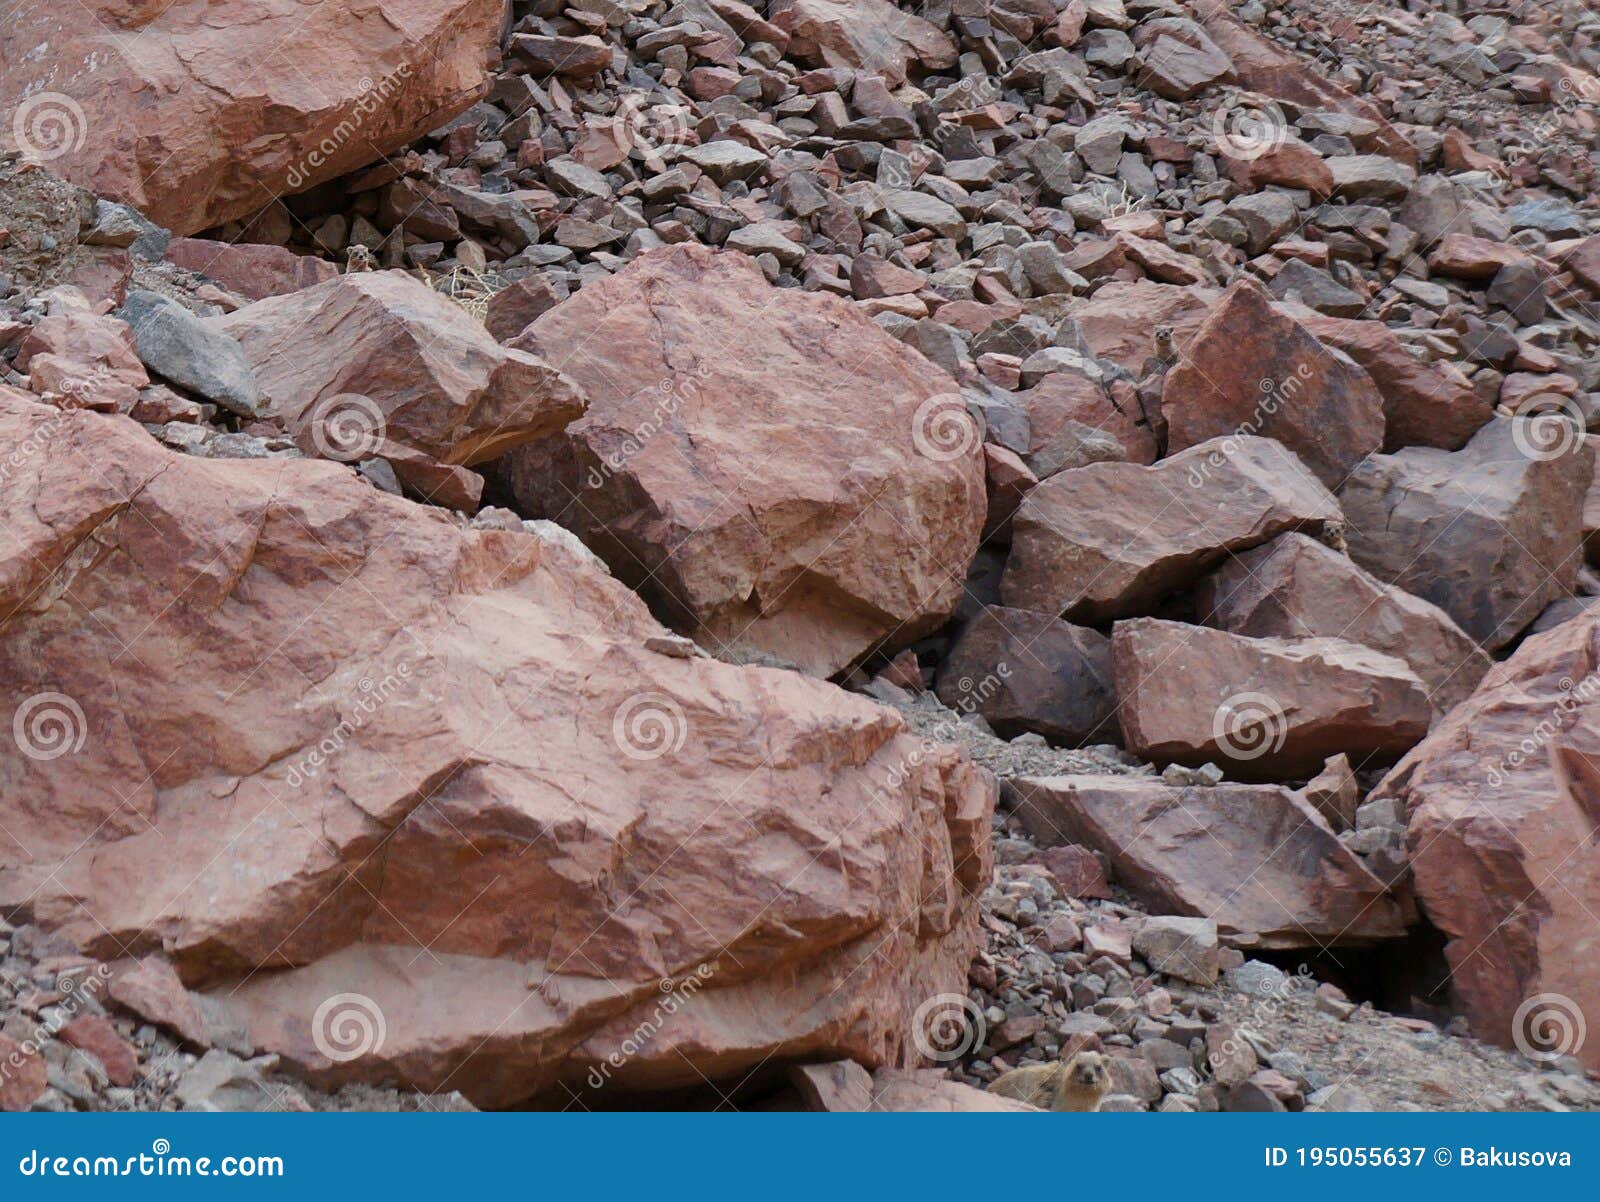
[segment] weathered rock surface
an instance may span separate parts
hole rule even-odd
[[[1369,375],[1382,398],[1385,423],[1383,450],[1391,452],[1416,444],[1457,451],[1493,416],[1492,406],[1476,394],[1470,382],[1450,363],[1428,363],[1407,352],[1394,332],[1381,322],[1332,317],[1306,310],[1290,308],[1302,325],[1321,342],[1346,354]]]
[[[1439,607],[1373,577],[1349,559],[1312,538],[1290,532],[1263,546],[1236,554],[1195,587],[1196,611],[1204,623],[1235,634],[1259,638],[1337,638],[1356,642],[1406,662],[1424,684],[1436,713],[1443,714],[1471,693],[1491,665],[1487,654]]]
[[[463,310],[400,271],[351,274],[299,292],[255,302],[220,320],[219,327],[239,341],[274,412],[308,451],[332,458],[357,459],[380,453],[385,440],[419,451],[445,465],[472,465],[493,459],[516,445],[559,431],[583,413],[583,396],[574,383],[536,355],[501,346]]]
[[[516,451],[506,473],[524,514],[554,518],[575,531],[682,632],[729,656],[768,655],[821,675],[833,674],[881,643],[905,644],[937,627],[954,611],[985,519],[985,486],[981,441],[953,380],[841,300],[771,288],[743,255],[685,246],[654,252],[543,315],[511,345],[536,349],[579,384],[590,398],[589,412],[563,435]]]
[[[668,637],[639,601],[562,535],[482,529],[374,492],[339,464],[302,460],[216,462],[170,453],[127,420],[0,399],[0,443],[38,448],[0,483],[11,538],[0,561],[0,711],[16,715],[30,754],[0,757],[0,907],[22,910],[96,955],[166,953],[183,977],[247,1026],[250,1040],[318,1082],[393,1080],[415,1088],[456,1087],[482,1103],[505,1103],[604,1068],[623,1089],[671,1086],[752,1068],[772,1057],[857,1060],[872,1067],[913,1063],[911,1013],[929,996],[961,989],[974,948],[977,893],[987,879],[992,781],[948,748],[911,739],[895,713],[802,676],[650,650]],[[664,1004],[663,979],[684,999],[648,1043],[615,1067],[607,1058]]]
[[[281,247],[242,243],[231,243],[195,238],[174,238],[167,246],[164,257],[167,261],[215,280],[230,291],[248,300],[256,300],[297,291],[334,279],[340,273],[332,263],[307,255],[297,255]]]
[[[0,31],[0,110],[19,115],[0,134],[14,144],[21,129],[58,172],[76,183],[133,205],[158,224],[183,235],[256,213],[279,198],[339,176],[405,146],[467,107],[481,94],[498,59],[503,0],[372,0],[355,8],[343,5],[309,6],[276,0],[214,0],[153,5],[127,0],[90,0],[69,6],[27,5],[11,13]]]
[[[1541,1056],[1575,1055],[1592,1071],[1600,1067],[1600,1045],[1582,1037],[1583,1018],[1600,1008],[1600,962],[1590,953],[1595,937],[1594,913],[1600,906],[1600,857],[1595,853],[1594,834],[1600,803],[1600,618],[1586,614],[1529,639],[1386,778],[1372,796],[1397,800],[1409,817],[1408,843],[1417,899],[1428,917],[1446,936],[1453,991],[1480,1038],[1523,1047]]]
[[[1234,284],[1211,312],[1166,378],[1162,392],[1162,409],[1169,428],[1169,447],[1178,452],[1211,439],[1242,433],[1275,438],[1291,449],[1326,486],[1337,489],[1357,462],[1384,445],[1384,404],[1370,376],[1345,356],[1332,352],[1290,315],[1274,305],[1265,290],[1247,277]]]
[[[1263,947],[1297,947],[1395,937],[1402,931],[1401,912],[1382,886],[1336,838],[1307,802],[1279,786],[1227,784],[1176,788],[1150,778],[1063,776],[1014,779],[1018,818],[1041,843],[1083,842],[1109,857],[1116,880],[1157,913],[1211,918],[1223,932],[1257,934]]]
[[[1559,416],[1493,420],[1456,453],[1416,446],[1394,454],[1372,456],[1358,468],[1341,491],[1351,558],[1373,575],[1436,604],[1490,652],[1507,644],[1551,602],[1570,593],[1583,558],[1582,505],[1594,471],[1594,450]]]
[[[997,733],[1007,738],[1031,730],[1059,743],[1074,745],[1111,742],[1116,738],[1115,700],[1110,683],[1110,640],[1093,630],[1069,624],[1050,614],[987,605],[965,626],[941,664],[936,691],[942,701],[956,711],[980,714]]]
[[[957,48],[950,36],[922,18],[886,0],[775,0],[767,12],[772,24],[789,35],[788,51],[801,60],[819,67],[838,67],[878,74],[893,88],[905,81],[908,67],[915,62],[934,69],[951,67],[956,61]]]
[[[1112,636],[1112,671],[1126,746],[1139,756],[1194,765],[1216,762],[1238,778],[1279,780],[1314,775],[1330,755],[1346,752],[1354,762],[1395,760],[1426,734],[1432,712],[1423,685],[1404,661],[1341,638],[1249,638],[1213,629],[1157,619],[1134,619],[1117,623]]]
[[[1191,582],[1229,552],[1255,546],[1289,530],[1318,530],[1341,519],[1337,502],[1292,454],[1272,439],[1244,436],[1201,444],[1149,467],[1124,463],[1101,463],[1057,473],[1029,492],[1014,517],[1012,546],[1001,587],[1006,606],[1060,615],[1077,622],[1094,622],[1146,612],[1168,593]]]

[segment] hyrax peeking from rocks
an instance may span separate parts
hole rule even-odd
[[[1104,1056],[1097,1052],[1079,1051],[1066,1060],[1051,1064],[1021,1067],[1002,1074],[987,1088],[991,1092],[1048,1110],[1062,1112],[1095,1112],[1110,1089],[1110,1076]]]

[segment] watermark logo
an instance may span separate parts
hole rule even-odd
[[[87,738],[87,723],[83,710],[72,697],[56,692],[42,692],[27,698],[15,712],[12,725],[13,738],[25,756],[38,761],[48,761],[81,751]]]
[[[1212,135],[1219,153],[1236,160],[1253,161],[1280,148],[1289,138],[1289,123],[1283,111],[1276,103],[1266,100],[1246,100],[1242,98],[1218,108],[1213,116]]]
[[[1539,397],[1540,411],[1517,416],[1513,421],[1512,440],[1519,452],[1530,460],[1545,461],[1561,458],[1579,448],[1584,437],[1585,422],[1576,401],[1564,396]]]
[[[983,1010],[974,1000],[962,994],[946,993],[933,996],[922,1003],[914,1013],[912,1021],[913,1042],[920,1053],[929,1060],[946,1063],[961,1059],[983,1044],[987,1033]]]
[[[304,420],[310,431],[310,437],[316,452],[320,457],[341,462],[354,462],[374,455],[386,437],[386,417],[377,403],[367,396],[351,393],[339,393],[319,399],[306,414]]]
[[[1586,1022],[1582,1010],[1572,999],[1560,994],[1549,993],[1532,996],[1522,1002],[1513,1015],[1512,1024],[1513,1041],[1518,1051],[1531,1060],[1547,1063],[1575,1054],[1583,1047],[1586,1037]]]
[[[341,150],[355,138],[373,115],[386,109],[413,72],[411,63],[402,63],[391,73],[377,82],[366,76],[358,82],[357,95],[339,121],[290,169],[285,178],[288,188],[297,191],[313,183],[318,176],[334,166]]]
[[[956,393],[943,393],[929,397],[920,404],[913,417],[912,440],[917,452],[927,458],[940,462],[949,462],[968,456],[980,442],[977,423],[967,411],[963,397]]]
[[[621,98],[610,125],[610,136],[623,153],[638,152],[649,162],[665,147],[688,145],[694,138],[692,115],[686,106],[660,103],[647,105],[637,94]]]
[[[1287,717],[1278,702],[1268,694],[1257,692],[1242,692],[1226,698],[1214,711],[1212,731],[1213,739],[1224,753],[1236,760],[1253,760],[1281,750],[1287,737],[1288,729]]]
[[[19,150],[31,161],[42,163],[52,161],[82,149],[87,135],[87,120],[82,108],[73,98],[58,92],[41,92],[23,100],[13,114],[12,133]]]
[[[317,1051],[334,1063],[346,1063],[380,1051],[386,1038],[385,1017],[378,1003],[368,996],[357,993],[342,993],[328,997],[317,1008],[312,1019],[312,1038]]]
[[[675,700],[660,693],[645,693],[632,695],[616,710],[613,721],[613,737],[619,749],[632,760],[652,760],[677,753],[683,746],[687,735],[688,725],[684,712]]]

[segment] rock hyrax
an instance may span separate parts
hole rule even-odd
[[[1001,1075],[988,1087],[990,1092],[1025,1102],[1044,1109],[1061,1112],[1095,1112],[1110,1089],[1110,1077],[1105,1057],[1098,1052],[1080,1051],[1063,1062],[1018,1068]]]

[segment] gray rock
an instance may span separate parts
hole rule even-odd
[[[240,416],[251,419],[262,416],[260,394],[252,368],[234,338],[208,324],[174,300],[154,292],[137,291],[130,294],[118,315],[132,327],[139,357],[148,369],[173,383]]]
[[[1204,918],[1169,916],[1159,916],[1148,919],[1132,938],[1132,948],[1153,970],[1196,984],[1209,986],[1216,982],[1218,974],[1218,931],[1216,922]]]

